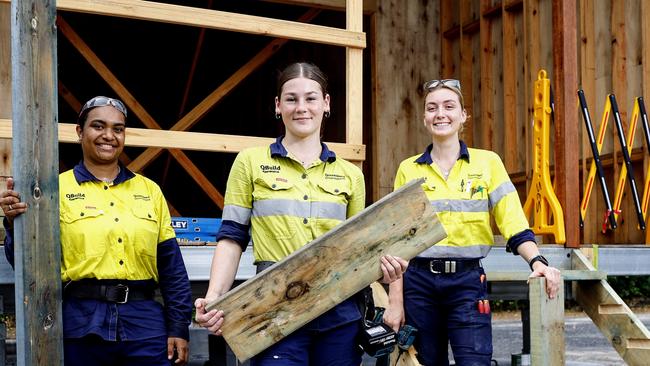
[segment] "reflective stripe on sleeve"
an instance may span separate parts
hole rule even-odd
[[[234,205],[225,205],[222,214],[222,220],[230,220],[242,225],[249,225],[250,223],[251,212],[252,210],[248,208],[243,207]]]
[[[490,207],[495,207],[499,202],[503,198],[508,194],[516,191],[515,186],[509,181],[504,182],[495,189],[490,192],[489,195]]]

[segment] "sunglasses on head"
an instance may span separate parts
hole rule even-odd
[[[127,110],[124,104],[120,100],[108,97],[102,96],[98,96],[91,99],[84,104],[79,113],[79,121],[81,121],[82,117],[85,116],[86,112],[90,109],[97,107],[108,106],[112,106],[120,112],[126,117],[127,115]]]
[[[460,81],[456,79],[445,79],[441,80],[431,80],[427,82],[423,85],[425,90],[429,90],[437,87],[440,85],[442,85],[460,90],[461,88]]]

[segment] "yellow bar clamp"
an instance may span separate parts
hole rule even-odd
[[[566,241],[563,211],[551,184],[549,165],[550,125],[550,116],[551,112],[550,101],[550,81],[545,70],[539,70],[538,79],[534,84],[533,163],[533,174],[531,188],[523,208],[527,216],[532,218],[531,229],[537,234],[553,234],[557,244],[564,244]],[[551,217],[553,222],[549,223]]]

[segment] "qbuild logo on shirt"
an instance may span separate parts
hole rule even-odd
[[[85,194],[83,193],[68,193],[64,196],[70,201],[79,200],[79,199],[84,200],[85,198]]]
[[[260,168],[263,173],[280,173],[280,169],[281,169],[279,165],[260,165]]]

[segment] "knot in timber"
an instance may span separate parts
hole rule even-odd
[[[414,227],[410,229],[409,232],[409,236],[411,236],[415,235],[416,231],[417,233],[417,228]]]
[[[301,281],[296,281],[298,282],[293,282],[289,284],[285,294],[288,299],[292,300],[302,295],[306,291],[308,287],[305,283]]]

